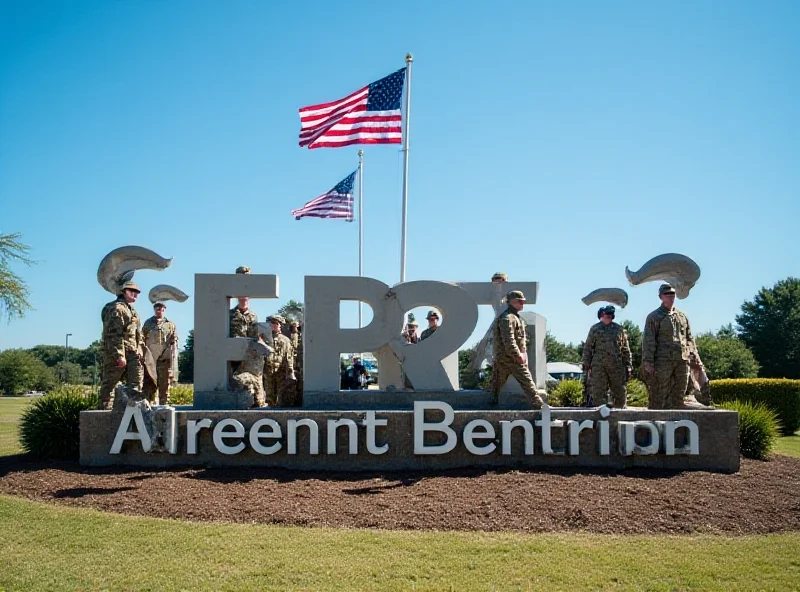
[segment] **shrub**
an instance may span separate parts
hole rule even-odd
[[[549,397],[549,404],[553,406],[572,407],[579,407],[583,405],[584,399],[583,389],[584,387],[582,380],[572,379],[565,379],[560,381],[552,392]]]
[[[763,403],[776,412],[781,423],[784,435],[790,435],[800,428],[800,380],[784,379],[726,379],[710,381],[712,402],[719,403],[733,401],[738,401],[756,403]]]
[[[79,455],[80,434],[79,429],[80,411],[96,409],[98,402],[95,395],[85,396],[83,386],[65,385],[49,392],[26,409],[20,420],[20,439],[23,449],[27,452],[41,458],[66,459],[77,459]]]
[[[738,412],[738,424],[740,451],[745,457],[764,460],[775,446],[780,430],[780,424],[777,413],[762,403],[755,404],[744,401],[731,401],[719,406],[720,407]]]
[[[631,379],[627,384],[627,405],[635,407],[647,407],[649,402],[649,396],[645,383],[638,379]]]
[[[194,393],[192,384],[182,384],[178,383],[170,388],[169,399],[169,405],[192,405],[193,401]]]

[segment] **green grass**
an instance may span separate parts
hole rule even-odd
[[[499,590],[563,589],[724,590],[794,590],[800,580],[800,533],[752,537],[691,536],[687,537],[397,532],[366,530],[308,529],[278,526],[201,524],[105,514],[91,510],[58,507],[0,495],[0,563],[0,588],[11,590],[365,590]]]
[[[31,403],[33,399],[25,397],[0,397],[0,456],[17,454],[22,452],[18,437],[18,424],[19,418],[23,411]]]
[[[782,437],[778,439],[773,453],[796,457],[800,457],[800,430],[793,435]]]

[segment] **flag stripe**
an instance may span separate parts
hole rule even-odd
[[[337,101],[330,102],[306,107],[300,108],[301,117],[312,115],[318,113],[323,113],[333,109],[339,105],[352,99],[358,95],[362,94],[366,95],[369,90],[369,86],[365,86],[344,98]]]
[[[331,218],[353,221],[353,199],[352,192],[356,170],[337,184],[334,188],[307,203],[301,208],[291,211],[292,215],[298,220],[304,217]]]
[[[342,114],[367,110],[368,97],[365,95],[344,104],[339,107],[328,112],[313,115],[301,116],[301,127],[312,127],[316,125],[320,122],[323,122],[332,117]]]
[[[402,144],[402,139],[401,134],[397,134],[397,137],[391,137],[384,139],[371,136],[368,139],[362,136],[346,141],[329,141],[315,142],[308,147],[311,149],[329,147],[342,147],[357,144]]]

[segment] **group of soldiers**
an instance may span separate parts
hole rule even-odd
[[[150,401],[164,405],[168,404],[170,386],[175,380],[178,337],[175,324],[165,317],[166,303],[154,302],[154,315],[146,321],[143,327],[133,305],[141,292],[138,285],[130,281],[123,284],[117,299],[105,305],[101,314],[103,324],[102,341],[102,376],[99,394],[99,409],[110,409],[113,402],[113,395],[116,384],[123,379],[128,387],[143,392]]]
[[[138,286],[130,280],[122,285],[117,299],[105,305],[102,311],[102,377],[99,399],[99,409],[110,409],[116,384],[123,379],[128,387],[143,392],[150,401],[168,405],[170,385],[175,381],[175,360],[178,336],[175,325],[165,317],[166,303],[154,302],[154,314],[142,327],[134,305],[140,293]],[[229,375],[231,390],[249,393],[253,407],[275,406],[289,407],[302,405],[303,373],[302,324],[278,315],[269,316],[270,335],[260,328],[256,313],[249,308],[249,297],[238,297],[237,304],[230,312],[230,337],[250,338],[244,361],[231,363]],[[675,291],[670,284],[662,284],[658,291],[661,306],[648,315],[645,324],[642,352],[642,375],[649,392],[649,409],[667,409],[681,407],[692,382],[691,371],[702,366],[686,315],[674,307]],[[609,405],[618,409],[626,406],[626,383],[632,376],[632,356],[624,327],[614,322],[615,307],[606,305],[598,311],[599,322],[591,327],[583,349],[582,367],[590,382],[590,406]],[[506,293],[506,309],[499,314],[492,326],[492,400],[496,405],[502,387],[512,375],[530,398],[534,408],[541,408],[544,401],[534,382],[528,366],[526,323],[519,316],[527,300],[519,289]],[[418,336],[414,315],[410,313],[402,334],[408,343],[416,343],[430,337],[439,328],[439,314],[432,309],[427,315],[429,327]],[[498,273],[492,277],[492,283],[506,283],[506,274]],[[249,267],[240,266],[235,273],[249,274]]]
[[[692,404],[683,402],[686,395],[701,392],[700,386],[692,375],[692,369],[703,370],[702,365],[688,319],[684,313],[674,307],[675,289],[669,284],[662,284],[657,291],[662,304],[646,318],[642,348],[642,377],[647,387],[649,396],[648,409],[673,409]],[[610,305],[601,308],[598,312],[599,322],[590,328],[583,350],[582,367],[587,376],[589,384],[589,406],[609,405],[616,408],[625,408],[627,398],[626,384],[633,376],[632,357],[626,332],[622,326],[614,322],[616,308]]]

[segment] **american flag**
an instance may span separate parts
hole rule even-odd
[[[401,102],[406,68],[402,68],[390,75],[366,86],[338,101],[305,107],[299,109],[301,121],[300,146],[310,148],[339,147],[357,144],[402,143],[401,120]]]
[[[349,222],[353,222],[353,188],[356,170],[329,191],[307,203],[303,207],[291,212],[297,220],[306,217],[329,218],[345,219]]]

